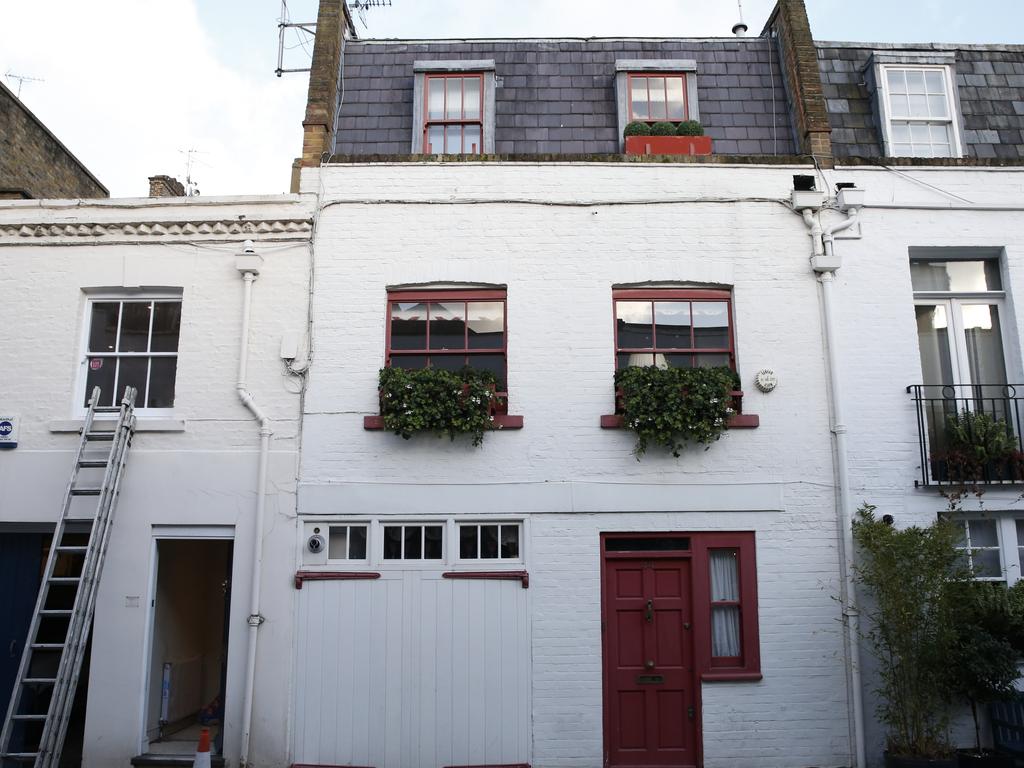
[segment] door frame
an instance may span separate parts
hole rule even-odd
[[[699,649],[695,595],[698,579],[693,567],[694,562],[693,533],[661,531],[654,532],[640,531],[618,532],[600,532],[600,589],[602,701],[602,737],[603,767],[609,768],[609,738],[612,728],[610,705],[610,677],[607,673],[608,645],[606,608],[607,604],[607,571],[606,564],[608,560],[632,560],[645,559],[690,560],[690,601],[694,624],[692,648],[692,685],[695,715],[694,722],[694,752],[697,768],[703,767],[703,737],[702,680],[697,668]],[[674,538],[689,537],[691,544],[688,550],[609,552],[606,547],[607,538],[626,539]]]
[[[148,726],[148,709],[150,690],[151,657],[155,635],[155,601],[159,564],[159,552],[158,545],[161,540],[218,540],[231,542],[233,553],[236,538],[234,525],[190,526],[162,525],[154,524],[151,531],[150,548],[150,564],[146,597],[146,625],[143,650],[141,697],[139,701],[140,721],[139,754],[145,754],[149,749]],[[232,565],[232,582],[235,564],[236,558]],[[230,635],[230,621],[227,629]],[[224,730],[225,736],[227,731],[225,723]],[[225,702],[227,697],[225,690]]]

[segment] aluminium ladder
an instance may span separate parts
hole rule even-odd
[[[0,767],[32,765],[36,768],[58,768],[96,604],[96,598],[121,481],[135,427],[134,403],[137,390],[128,386],[119,407],[99,407],[100,388],[92,390],[72,474],[66,488],[61,514],[56,526],[13,691],[0,736]],[[93,431],[95,414],[119,414],[112,430]],[[80,470],[102,470],[103,478],[98,486],[78,485]],[[83,497],[96,499],[96,508],[86,511],[73,501]]]

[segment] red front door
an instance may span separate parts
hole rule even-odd
[[[698,717],[699,697],[695,687],[690,560],[656,555],[650,558],[609,555],[604,562],[604,617],[605,735],[606,764],[610,766],[698,766]]]

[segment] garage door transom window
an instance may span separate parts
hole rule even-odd
[[[464,560],[493,560],[520,561],[520,523],[466,523],[459,525],[459,559]]]

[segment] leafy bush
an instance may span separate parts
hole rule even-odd
[[[455,372],[431,368],[412,370],[389,367],[379,370],[380,409],[385,428],[406,439],[418,432],[433,432],[448,435],[453,441],[457,435],[467,434],[472,436],[472,445],[477,446],[482,444],[484,433],[492,428],[491,406],[497,381],[492,373],[468,368]]]
[[[621,408],[625,425],[636,433],[637,438],[633,453],[639,461],[651,443],[664,446],[677,458],[687,443],[699,443],[707,446],[719,439],[733,413],[730,392],[740,384],[736,373],[727,367],[703,368],[661,368],[651,366],[623,368],[616,372],[615,383],[621,394]]]
[[[651,126],[645,122],[639,121],[634,121],[627,124],[624,130],[624,136],[642,136],[651,135]]]
[[[951,754],[952,748],[948,741],[949,701],[954,687],[949,668],[962,636],[958,632],[959,603],[965,590],[970,588],[970,575],[962,566],[961,554],[956,547],[958,531],[954,523],[941,519],[925,528],[915,526],[899,529],[874,517],[875,506],[864,504],[853,523],[853,535],[861,555],[855,576],[874,601],[861,608],[868,625],[865,635],[879,664],[878,717],[888,728],[888,749],[893,755],[938,758]]]
[[[949,479],[955,482],[969,484],[988,479],[1016,480],[1024,477],[1024,457],[1017,449],[1017,441],[1008,423],[985,412],[965,410],[947,417],[945,428],[945,450],[936,452],[932,458],[946,462]]]
[[[656,136],[669,136],[676,135],[676,128],[674,124],[670,122],[655,122],[651,128],[651,135]]]
[[[704,130],[700,122],[693,120],[688,120],[680,123],[676,131],[677,135],[684,136],[704,136]]]
[[[982,754],[980,725],[977,706],[1011,698],[1016,694],[1015,683],[1018,676],[1017,652],[1011,639],[1018,636],[1020,614],[1015,614],[1005,585],[985,582],[969,582],[959,593],[957,599],[956,634],[951,656],[946,660],[952,694],[966,698],[970,704],[975,730],[975,754]]]

